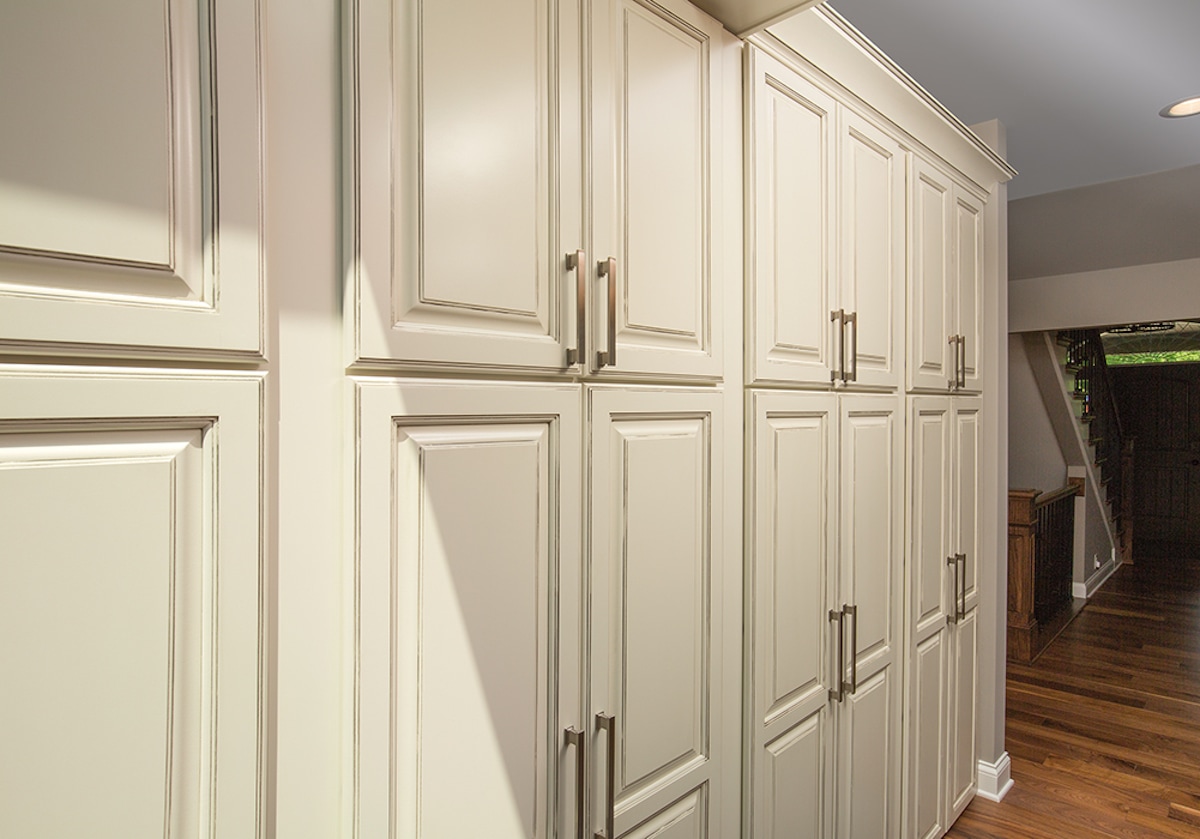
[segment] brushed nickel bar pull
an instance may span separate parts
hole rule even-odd
[[[566,746],[573,746],[576,750],[576,776],[575,780],[576,812],[576,839],[585,839],[585,809],[584,804],[586,793],[585,775],[587,767],[586,758],[586,738],[582,730],[571,726],[564,730],[564,742]]]
[[[958,335],[951,335],[948,339],[948,343],[954,346],[954,378],[948,381],[948,388],[955,391],[958,387],[959,375],[959,360],[960,356],[959,352]]]
[[[582,363],[584,358],[586,339],[586,293],[585,252],[581,249],[566,255],[566,262],[567,268],[575,273],[576,282],[575,287],[576,318],[575,339],[575,347],[566,349],[566,365],[570,366]]]
[[[829,621],[837,623],[837,668],[835,681],[837,689],[829,688],[829,698],[839,702],[844,700],[844,631],[844,612],[837,610],[829,610]]]
[[[955,594],[954,599],[955,600],[953,617],[948,619],[952,623],[957,624],[959,619],[958,604],[958,594],[960,585],[959,578],[959,567],[957,555],[947,557],[947,565],[954,567],[954,590]]]
[[[617,274],[617,260],[612,257],[598,263],[598,272],[600,277],[607,277],[608,281],[607,316],[607,350],[597,352],[597,368],[602,368],[606,366],[613,366],[617,365],[616,340]]]
[[[596,727],[597,731],[603,730],[607,732],[606,794],[605,811],[605,831],[594,833],[594,839],[615,839],[614,825],[615,819],[615,758],[616,736],[616,716],[601,712],[596,714]]]
[[[831,382],[835,382],[840,378],[844,379],[845,347],[845,313],[843,309],[839,309],[831,312],[831,322],[835,322],[839,324],[838,331],[838,366],[831,370]]]
[[[967,608],[966,604],[967,592],[967,569],[966,564],[967,556],[964,552],[957,555],[962,567],[960,589],[961,587],[961,611],[959,615],[960,620],[965,619]]]
[[[852,696],[856,694],[858,681],[857,678],[857,632],[858,622],[856,605],[844,605],[843,610],[847,615],[853,619],[851,626],[850,656],[851,678],[848,689],[848,693]]]
[[[844,323],[852,327],[851,334],[850,367],[850,372],[848,376],[844,376],[844,381],[857,382],[857,313],[853,312],[845,314]]]
[[[960,377],[959,385],[961,389],[966,387],[966,338],[963,334],[958,336],[959,344],[960,365],[959,363]]]

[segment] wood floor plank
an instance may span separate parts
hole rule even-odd
[[[1137,557],[1137,564],[1121,567],[1033,665],[1008,665],[1006,747],[1012,762],[1013,789],[1002,803],[974,800],[946,836],[956,839],[1200,839],[1200,558]]]

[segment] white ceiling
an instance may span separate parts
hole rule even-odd
[[[1200,0],[849,0],[830,0],[830,4],[968,125],[998,118],[1007,128],[1009,162],[1021,173],[1010,185],[1009,198],[1013,199],[1200,164],[1200,116],[1167,120],[1157,115],[1165,105],[1200,92]]]

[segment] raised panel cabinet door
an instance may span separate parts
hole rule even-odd
[[[428,2],[424,0],[355,0],[349,4],[347,71],[352,96],[348,127],[351,167],[347,181],[349,268],[348,330],[352,356],[358,360],[450,367],[565,369],[568,349],[579,349],[575,315],[581,271],[590,276],[588,257],[576,267],[573,254],[586,247],[582,216],[583,200],[581,34],[579,3],[574,0]]]
[[[696,801],[697,836],[720,836],[721,808],[737,805],[737,755],[721,753],[728,726],[739,722],[726,714],[721,702],[722,680],[735,676],[722,670],[726,636],[717,581],[723,578],[722,395],[717,391],[588,388],[590,443],[590,554],[591,712],[593,830],[606,832],[611,812],[616,837],[650,835],[668,828],[681,801]]]
[[[838,238],[841,244],[839,307],[854,316],[848,326],[847,371],[860,385],[900,385],[901,349],[903,345],[906,242],[906,155],[897,142],[881,129],[845,107],[841,112],[841,181],[839,189],[841,204]]]
[[[830,622],[837,582],[838,396],[832,395],[750,391],[752,429],[748,508],[751,512],[748,574],[752,632],[748,666],[753,694],[750,724],[752,761],[749,771],[752,807],[750,833],[767,839],[828,836],[832,828],[834,702],[830,698],[841,677],[837,669],[837,623]]]
[[[836,262],[831,236],[836,217],[836,101],[794,71],[752,45],[748,47],[751,178],[752,240],[748,303],[751,314],[750,381],[804,382],[829,386],[839,363],[838,325],[831,321],[831,313],[837,306],[832,279]]]
[[[5,118],[4,142],[0,147],[0,354],[251,359],[264,353],[263,164],[263,58],[260,3],[217,0],[134,0],[96,4],[79,0],[52,0],[36,3],[5,3],[0,9],[0,109]]]
[[[952,485],[953,513],[951,542],[954,553],[962,555],[960,574],[964,575],[960,586],[963,611],[976,607],[980,596],[978,586],[980,558],[981,489],[980,485],[982,449],[981,426],[981,400],[977,397],[956,397],[953,402],[953,428]]]
[[[502,839],[544,839],[571,834],[582,802],[575,793],[579,744],[568,742],[566,729],[586,730],[581,698],[580,425],[578,387],[360,379],[352,383],[355,427],[354,650],[348,673],[352,685],[353,749],[351,815],[361,835],[414,837],[493,836]]]
[[[126,837],[134,835],[224,839],[267,836],[269,681],[273,668],[268,640],[265,537],[260,517],[265,479],[260,431],[264,391],[260,375],[167,373],[3,365],[0,369],[0,667],[5,683],[0,695],[0,835]]]
[[[727,270],[724,238],[736,233],[740,221],[739,192],[724,185],[739,172],[737,158],[729,155],[739,147],[740,113],[725,102],[740,86],[740,42],[686,0],[598,0],[592,4],[592,187],[593,266],[604,265],[594,278],[590,362],[598,373],[643,373],[717,379],[723,370],[721,302]]]
[[[970,609],[950,631],[950,705],[947,717],[947,728],[949,757],[947,774],[949,811],[946,824],[952,824],[964,810],[974,796],[977,786],[977,763],[975,741],[976,730],[978,609]]]
[[[908,666],[905,677],[906,724],[903,751],[907,759],[905,799],[908,814],[905,835],[919,839],[937,838],[946,831],[946,745],[948,673],[948,629],[953,612],[950,529],[951,513],[952,401],[950,397],[908,397],[907,449],[909,482],[907,511],[908,531],[906,629]]]
[[[956,309],[955,267],[952,260],[953,185],[946,175],[916,155],[912,155],[909,180],[911,206],[909,226],[910,261],[908,307],[908,385],[910,389],[946,391],[951,388],[955,377],[955,347],[950,340],[955,333]]]
[[[963,339],[962,360],[964,388],[975,391],[980,389],[981,341],[983,337],[983,261],[984,255],[983,202],[957,184],[954,189],[954,255],[956,282],[957,310],[956,314],[957,332]]]
[[[844,395],[840,397],[839,591],[836,604],[849,604],[855,611],[847,616],[846,657],[850,667],[850,691],[839,713],[837,828],[834,836],[855,839],[898,835],[900,823],[901,735],[903,636],[903,485],[904,469],[903,396]]]

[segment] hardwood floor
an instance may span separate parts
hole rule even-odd
[[[1162,837],[1200,837],[1200,558],[1137,558],[1137,565],[1121,567],[1082,612],[1032,666],[1008,665],[1006,742],[1015,786],[999,805],[977,798],[946,836],[954,839],[1158,839]]]

